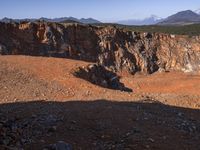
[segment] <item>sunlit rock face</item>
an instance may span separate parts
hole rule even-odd
[[[88,25],[72,24],[62,23],[64,24],[41,22],[36,22],[34,23],[0,23],[0,54],[4,55],[8,54],[19,55],[45,56],[50,57],[59,57],[77,59],[94,62],[106,67],[116,72],[123,71],[133,74],[137,72],[140,72],[148,74],[160,71],[168,71],[172,70],[188,72],[192,72],[199,71],[200,67],[200,37],[198,36],[191,37],[156,33],[153,34],[149,33],[141,33],[128,31],[111,26],[107,27],[97,27]]]

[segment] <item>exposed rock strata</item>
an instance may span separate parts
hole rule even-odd
[[[78,59],[94,62],[109,68],[115,71],[127,71],[133,74],[137,72],[149,73],[153,73],[157,71],[164,71],[173,70],[189,72],[198,71],[200,67],[200,36],[193,37],[172,35],[153,33],[155,34],[147,33],[142,33],[127,31],[113,27],[103,27],[87,26],[76,24],[64,24],[40,22],[34,23],[9,24],[1,23],[0,26],[0,54],[12,54],[17,55],[21,54],[26,55],[59,57]]]

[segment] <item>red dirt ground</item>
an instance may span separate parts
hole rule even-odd
[[[128,87],[134,90],[132,93],[123,92],[119,91],[102,88],[86,81],[73,76],[73,72],[77,67],[89,65],[88,63],[76,60],[41,57],[17,56],[0,56],[0,108],[5,111],[7,116],[13,116],[17,115],[25,118],[35,114],[40,114],[45,111],[51,114],[62,114],[64,117],[64,123],[58,125],[56,132],[51,136],[43,136],[36,140],[35,144],[26,145],[25,148],[39,149],[47,144],[55,143],[56,141],[63,140],[71,144],[74,149],[168,149],[200,149],[199,145],[200,133],[200,110],[200,75],[196,74],[186,74],[178,72],[161,73],[157,73],[150,75],[121,75],[121,81]],[[184,121],[186,125],[183,125]]]
[[[38,57],[16,56],[0,56],[0,69],[1,73],[0,92],[1,103],[25,100],[43,100],[47,99],[63,101],[74,100],[87,100],[104,99],[118,101],[132,101],[146,96],[169,105],[196,108],[200,108],[200,75],[196,74],[186,74],[178,72],[164,73],[156,73],[152,75],[134,75],[136,76],[128,75],[122,76],[121,81],[129,88],[133,89],[133,93],[129,93],[105,89],[73,76],[73,70],[80,66],[85,66],[89,63],[81,61],[65,59]],[[18,85],[21,81],[25,82],[21,85]],[[12,85],[12,81],[17,83],[13,84]]]

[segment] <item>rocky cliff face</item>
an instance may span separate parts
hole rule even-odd
[[[173,70],[189,72],[198,71],[200,68],[200,37],[194,37],[160,34],[142,33],[127,31],[113,27],[102,27],[88,26],[76,24],[62,24],[54,23],[38,22],[36,23],[6,24],[2,22],[0,25],[0,54],[26,55],[41,56],[63,57],[75,59],[79,59],[94,62],[106,67],[114,71],[127,71],[133,74],[137,72],[149,73],[153,73],[157,71],[164,71]]]

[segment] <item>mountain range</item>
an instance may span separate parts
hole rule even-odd
[[[200,23],[200,9],[198,9],[194,11],[188,10],[182,11],[172,15],[166,18],[160,18],[155,15],[151,15],[150,17],[143,19],[132,19],[119,21],[114,23],[126,25],[184,25]],[[83,18],[79,19],[72,17],[53,18],[53,19],[42,17],[44,18],[34,19],[18,19],[4,18],[1,20],[0,21],[8,23],[9,22],[21,22],[23,21],[32,22],[40,20],[44,21],[53,22],[74,22],[86,24],[98,24],[102,22],[92,18]]]
[[[154,24],[161,25],[184,25],[191,24],[200,23],[200,9],[199,9],[195,11],[188,10],[182,11],[172,15],[166,18],[160,18],[154,15],[153,15],[148,18],[146,18],[142,20],[138,20],[134,19],[119,21],[117,23],[125,25],[156,25]]]
[[[53,18],[54,19],[47,18],[41,17],[43,18],[35,19],[28,19],[30,18],[22,19],[16,19],[6,18],[6,17],[1,20],[0,21],[3,22],[7,23],[12,22],[21,22],[25,21],[28,22],[32,22],[40,20],[41,21],[56,22],[74,22],[72,23],[76,22],[79,23],[88,24],[101,23],[101,22],[95,19],[91,18],[84,18],[78,19],[73,17],[69,17]]]

